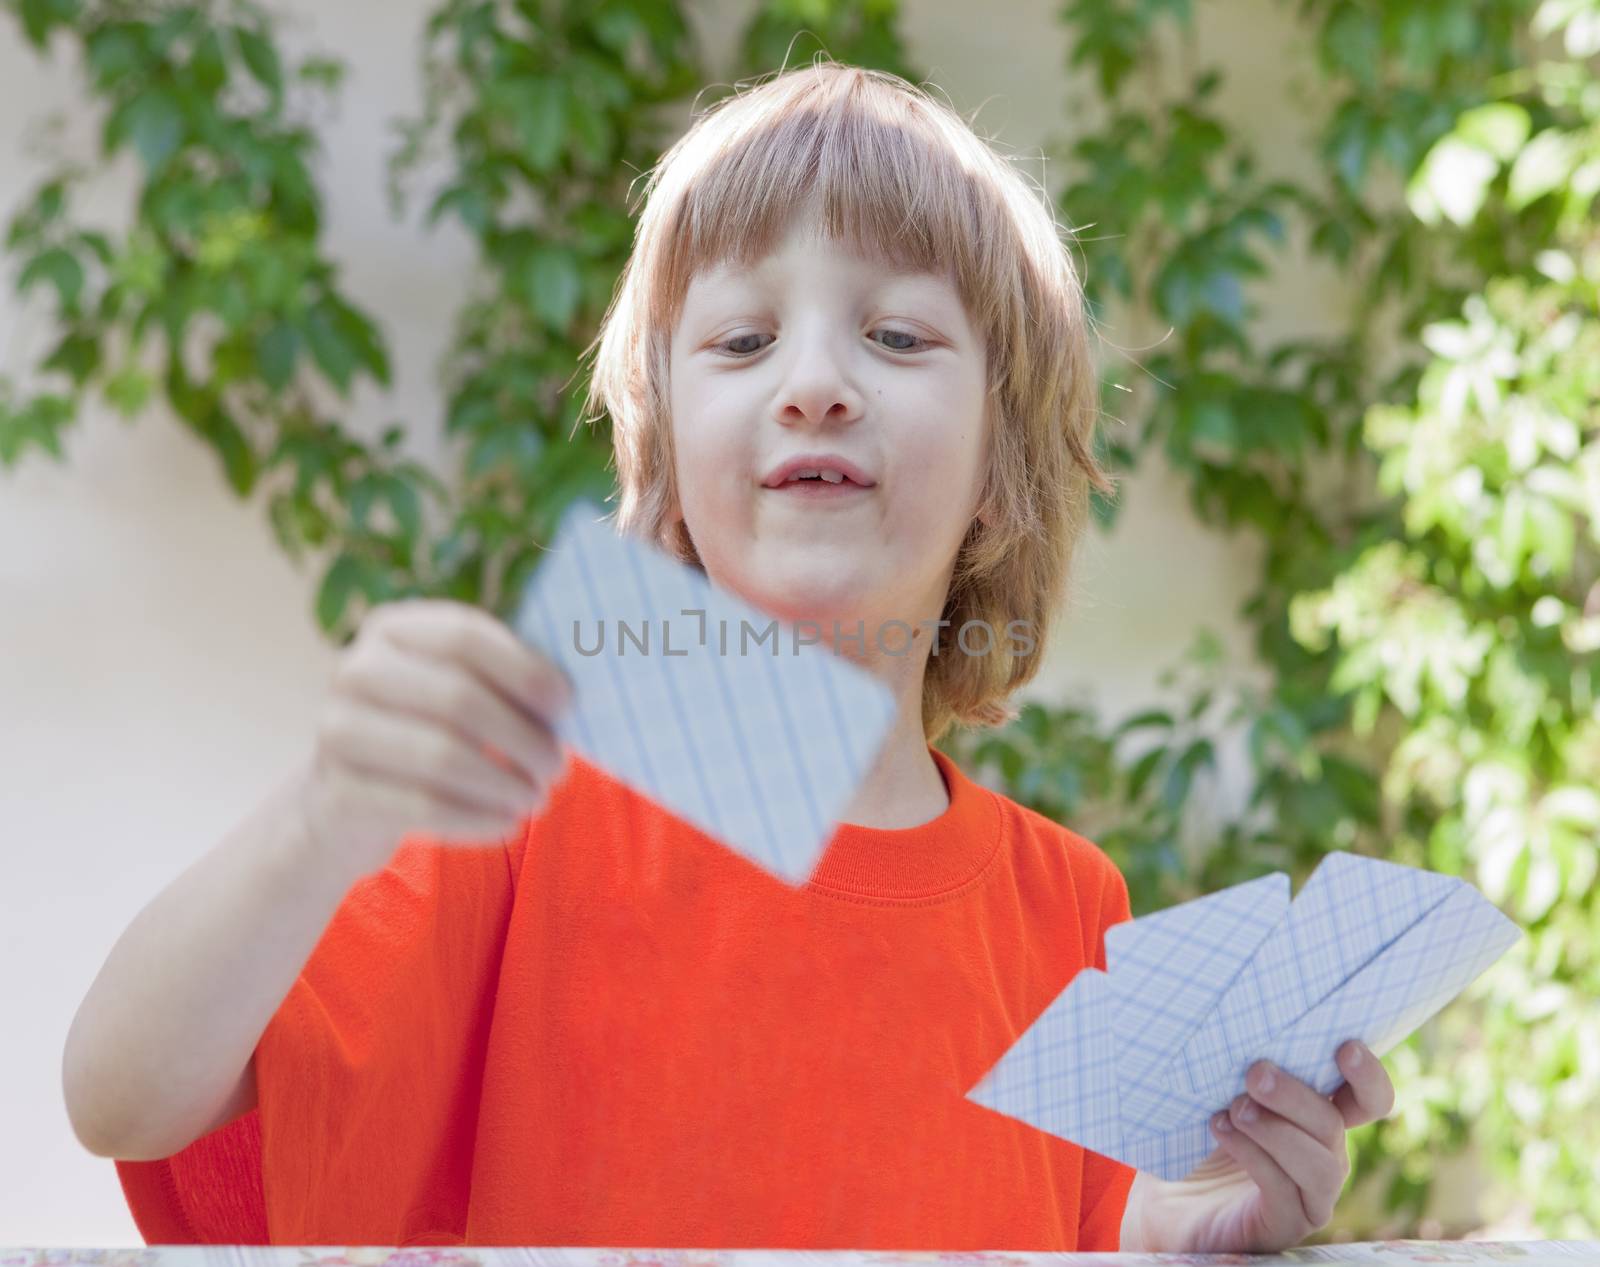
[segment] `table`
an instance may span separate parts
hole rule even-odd
[[[556,1248],[197,1246],[156,1246],[133,1248],[0,1248],[0,1267],[1062,1267],[1119,1267],[1244,1264],[1254,1267],[1290,1267],[1297,1264],[1515,1264],[1521,1267],[1600,1267],[1600,1241],[1429,1242],[1412,1240],[1356,1243],[1298,1248],[1271,1255],[1086,1253],[1072,1254],[998,1251],[837,1251]]]

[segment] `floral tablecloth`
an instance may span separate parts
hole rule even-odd
[[[1290,1267],[1295,1264],[1516,1264],[1520,1267],[1600,1267],[1600,1242],[1552,1241],[1456,1242],[1390,1241],[1299,1248],[1272,1255],[1205,1254],[1065,1254],[1022,1252],[679,1250],[576,1248],[461,1248],[166,1246],[135,1248],[0,1248],[0,1267],[1055,1267],[1068,1261],[1076,1267],[1136,1267],[1161,1264],[1210,1265],[1247,1264],[1251,1267]]]

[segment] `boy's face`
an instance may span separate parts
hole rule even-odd
[[[836,618],[848,633],[864,618],[869,653],[882,621],[938,619],[956,554],[971,524],[981,483],[986,389],[986,353],[964,310],[952,276],[900,274],[878,260],[857,258],[816,235],[804,218],[776,252],[746,274],[720,269],[696,275],[689,288],[670,350],[670,403],[680,512],[710,578],[785,621],[817,620],[826,638]],[[789,459],[812,454],[836,455],[860,470],[871,486],[767,485]],[[898,652],[907,635],[896,626],[881,635]]]

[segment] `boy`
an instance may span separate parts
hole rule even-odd
[[[815,622],[835,647],[889,684],[900,707],[880,755],[806,885],[787,887],[554,742],[549,723],[569,702],[560,673],[488,616],[451,603],[397,603],[373,612],[338,672],[312,757],[239,830],[153,902],[118,943],[74,1021],[64,1070],[74,1125],[88,1147],[115,1158],[143,1231],[304,1244],[500,1244],[943,1249],[1275,1249],[1326,1223],[1347,1171],[1344,1130],[1386,1112],[1393,1090],[1369,1053],[1332,1101],[1280,1074],[1223,1114],[1218,1153],[1190,1180],[1166,1185],[963,1098],[1081,968],[1104,965],[1104,930],[1130,916],[1123,878],[1092,843],[974,783],[931,744],[952,725],[1006,721],[1005,698],[1035,674],[1093,485],[1110,488],[1091,451],[1096,389],[1082,295],[1046,204],[951,111],[895,76],[820,62],[723,101],[674,145],[653,174],[634,249],[599,339],[590,403],[613,417],[624,531],[653,541],[780,619]],[[230,1222],[215,1215],[228,1165],[260,1200]]]

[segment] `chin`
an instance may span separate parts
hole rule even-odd
[[[831,632],[831,622],[837,620],[848,630],[867,608],[871,587],[834,574],[818,576],[815,567],[793,569],[772,568],[763,570],[747,584],[737,586],[737,592],[763,611],[785,623],[794,624],[804,620],[815,622],[825,635]]]

